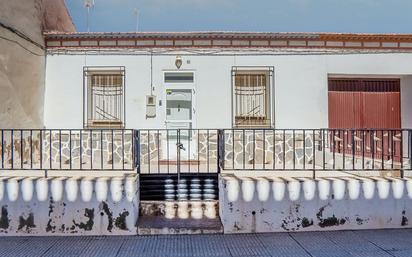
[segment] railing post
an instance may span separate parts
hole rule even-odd
[[[326,149],[325,143],[326,145],[325,140],[325,132],[330,133],[324,129],[322,131],[322,136],[321,140],[322,144],[322,169],[325,170],[326,152],[325,147]]]
[[[137,168],[137,172],[140,173],[140,131],[138,130],[132,130],[133,139],[134,149],[134,161],[133,168]]]
[[[180,157],[182,146],[181,140],[180,138],[180,134],[181,130],[179,129],[177,129],[177,142],[176,146],[177,154],[177,160],[176,158],[177,164],[177,176],[178,190],[180,190],[180,174],[181,164],[180,160],[181,156]],[[208,159],[207,157],[207,161],[209,161]],[[149,161],[150,163],[150,158]]]
[[[409,165],[409,169],[412,169],[412,137],[411,133],[412,131],[410,130],[408,130],[408,138],[409,140],[408,149],[409,163],[410,161]]]
[[[1,168],[4,169],[4,129],[1,129],[1,160],[2,158]]]
[[[408,130],[408,150],[409,164],[408,169],[411,170],[412,170],[412,134],[412,130]]]
[[[218,132],[218,142],[217,140],[218,146],[218,173],[220,173],[221,169],[224,169],[225,157],[225,144],[224,135],[224,131],[223,129],[219,129]]]

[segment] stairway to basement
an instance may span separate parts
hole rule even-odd
[[[177,175],[142,175],[140,177],[140,199],[138,229],[138,235],[175,234],[202,234],[223,233],[223,227],[219,217],[218,190],[218,174],[182,174],[179,179]]]

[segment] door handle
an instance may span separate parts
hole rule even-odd
[[[178,149],[186,151],[184,150],[186,150],[183,145],[182,143],[178,143],[176,144],[178,148]]]

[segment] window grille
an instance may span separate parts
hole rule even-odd
[[[109,69],[105,70],[95,69],[88,69],[85,73],[85,83],[87,88],[86,90],[87,94],[85,107],[87,105],[86,118],[86,127],[124,127],[124,69],[116,70]]]
[[[270,88],[271,80],[270,72],[266,71],[235,71],[233,75],[234,87],[234,127],[271,127],[271,105]]]

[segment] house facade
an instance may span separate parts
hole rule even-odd
[[[135,128],[324,128],[406,128],[411,126],[409,97],[412,93],[412,72],[407,65],[411,58],[411,39],[405,35],[377,35],[266,33],[92,33],[46,34],[47,55],[44,127],[87,128],[100,127]],[[96,83],[116,83],[116,87],[110,88],[116,96],[94,97],[91,88]],[[354,92],[363,92],[369,96],[364,105],[382,108],[361,108],[361,104],[338,101],[350,101]],[[353,107],[363,117],[350,117]],[[379,101],[386,101],[390,105],[380,106]],[[360,123],[359,119],[368,119],[367,123]],[[107,82],[95,82],[107,78]]]
[[[410,227],[412,190],[411,167],[412,147],[412,69],[408,66],[412,59],[412,36],[391,34],[274,33],[195,32],[175,33],[106,33],[48,32],[44,34],[46,53],[43,126],[29,129],[14,128],[1,130],[1,170],[5,171],[0,182],[0,198],[1,204],[0,231],[2,235],[28,234],[33,235],[57,234],[118,235],[177,233],[239,233],[389,228]]]

